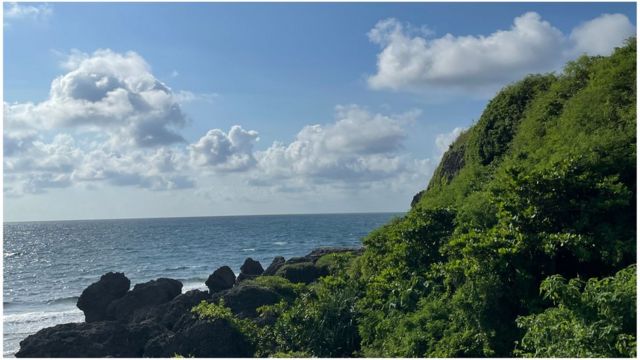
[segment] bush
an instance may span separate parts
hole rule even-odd
[[[599,280],[594,278],[588,280],[586,284],[579,279],[573,279],[567,282],[563,277],[556,275],[548,278],[541,284],[541,294],[556,305],[538,314],[520,317],[517,321],[519,327],[526,331],[519,344],[515,354],[523,356],[548,357],[636,357],[636,266],[631,266],[618,272],[615,276]]]

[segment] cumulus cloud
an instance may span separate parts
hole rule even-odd
[[[604,14],[596,18],[582,24],[572,30],[570,37],[574,44],[573,52],[579,54],[584,53],[592,55],[609,55],[615,47],[621,45],[623,41],[636,34],[636,29],[626,16],[619,14]]]
[[[188,176],[182,174],[186,169],[186,160],[181,152],[165,148],[158,149],[152,152],[139,150],[123,153],[111,150],[105,147],[92,150],[86,154],[84,161],[71,173],[71,179],[77,183],[100,182],[105,182],[111,185],[120,186],[131,186],[153,190],[169,190],[195,187],[194,181]]]
[[[436,136],[435,143],[441,157],[449,148],[449,147],[466,129],[462,127],[455,127],[451,132],[439,134]]]
[[[363,188],[374,185],[394,190],[406,185],[422,183],[431,165],[427,160],[415,159],[403,152],[403,144],[407,136],[407,128],[420,113],[416,111],[389,115],[373,113],[356,105],[337,106],[334,122],[304,126],[289,143],[276,142],[264,150],[257,151],[258,132],[235,125],[226,132],[220,129],[212,129],[189,145],[179,132],[187,123],[187,119],[181,108],[181,103],[213,99],[215,94],[197,94],[186,91],[174,91],[155,77],[146,61],[135,52],[117,53],[110,50],[99,50],[91,54],[73,51],[60,64],[66,71],[52,81],[48,98],[40,102],[4,103],[4,165],[5,192],[11,196],[44,192],[48,189],[76,186],[87,188],[99,188],[103,186],[127,186],[153,190],[168,190],[194,187],[201,181],[209,181],[221,174],[256,191],[297,192],[317,186],[328,188]],[[415,33],[424,34],[426,29],[412,29]]]
[[[252,130],[248,131],[244,130],[241,126],[235,125],[230,130],[228,134],[219,129],[214,129],[210,130],[194,144],[190,145],[190,151],[192,162],[197,165],[208,166],[220,171],[241,171],[246,170],[255,165],[255,159],[253,155],[253,146],[258,139],[258,133]]]
[[[168,87],[153,76],[149,66],[141,56],[134,52],[122,54],[107,50],[99,50],[90,55],[74,52],[64,64],[69,71],[53,80],[48,100],[38,103],[29,103],[3,104],[7,128],[59,129],[64,128],[86,131],[107,132],[123,146],[152,147],[185,141],[176,131],[185,125],[186,118],[180,107],[177,96]]]
[[[336,110],[336,119],[333,123],[322,125],[306,125],[289,144],[277,142],[264,151],[256,153],[261,178],[253,180],[253,184],[259,185],[267,179],[273,180],[302,179],[306,182],[323,183],[335,181],[347,183],[375,181],[396,176],[408,170],[408,158],[398,153],[407,134],[403,127],[416,116],[415,112],[393,116],[373,114],[362,108],[353,106],[339,106]]]
[[[396,19],[388,19],[378,22],[368,34],[371,41],[381,46],[377,62],[377,73],[368,78],[369,85],[374,89],[421,91],[432,88],[446,88],[479,91],[496,88],[530,73],[556,70],[558,66],[580,51],[589,54],[605,54],[621,44],[624,38],[633,34],[635,30],[627,18],[622,14],[604,15],[577,27],[569,37],[534,12],[528,12],[514,19],[513,25],[507,30],[499,30],[487,36],[479,35],[456,36],[448,34],[438,38],[429,38],[410,31]]]

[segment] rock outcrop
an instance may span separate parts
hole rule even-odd
[[[108,305],[107,314],[108,318],[122,321],[127,320],[131,317],[136,310],[143,309],[152,306],[166,303],[172,300],[181,293],[182,283],[174,279],[160,278],[159,279],[140,284],[136,284],[133,289],[120,298],[113,301]]]
[[[257,310],[260,306],[275,304],[289,296],[270,279],[258,280],[259,276],[281,276],[293,282],[310,283],[327,274],[327,267],[315,263],[323,256],[331,253],[347,251],[359,252],[355,249],[337,248],[316,249],[303,257],[292,258],[287,261],[282,257],[276,257],[265,272],[258,261],[247,258],[241,268],[241,272],[237,279],[228,266],[223,266],[210,275],[205,283],[210,291],[194,290],[181,294],[182,283],[174,279],[162,278],[135,285],[130,291],[130,280],[122,273],[108,273],[85,289],[76,304],[85,314],[86,322],[65,324],[43,329],[23,340],[15,357],[170,357],[177,355],[200,357],[248,357],[253,355],[251,341],[226,319],[200,319],[191,310],[203,300],[217,303],[220,299],[239,318],[250,319],[257,324],[274,322],[275,318],[267,319],[258,317]]]
[[[285,258],[281,256],[276,256],[273,260],[272,262],[267,268],[262,275],[269,276],[275,275],[278,269],[284,265],[285,263]]]
[[[264,287],[251,284],[240,284],[225,293],[222,297],[226,306],[230,308],[232,312],[242,318],[257,316],[256,309],[261,306],[266,305],[271,305],[279,302],[282,297],[274,290]]]
[[[251,357],[253,354],[253,350],[248,340],[245,336],[228,321],[224,319],[217,319],[213,320],[195,320],[186,325],[180,332],[171,334],[163,334],[149,341],[144,352],[144,356],[151,357],[172,357],[176,355],[181,355],[187,357],[205,357],[209,358],[224,357],[231,357],[236,358]]]
[[[260,275],[265,271],[259,261],[254,260],[249,257],[244,262],[240,269],[240,273],[237,278],[237,283],[247,279],[251,279],[255,278]]]
[[[211,293],[213,293],[229,289],[234,285],[236,281],[236,277],[235,275],[229,266],[222,266],[213,272],[208,278],[205,283]]]
[[[115,321],[98,321],[94,322],[63,324],[41,330],[35,334],[28,337],[20,343],[20,349],[15,357],[142,357],[144,353],[144,348],[148,340],[161,334],[165,330],[153,323],[127,324]]]
[[[98,282],[92,284],[84,290],[78,299],[77,303],[77,307],[84,312],[86,322],[104,321],[107,317],[107,307],[111,302],[124,296],[130,288],[130,280],[122,273],[117,273],[111,272],[102,276]]]
[[[312,262],[296,262],[283,265],[276,273],[276,275],[281,276],[294,283],[303,283],[307,284],[315,281],[320,277],[328,275],[328,272],[326,268],[317,266]]]

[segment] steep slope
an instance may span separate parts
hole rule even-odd
[[[403,356],[492,356],[527,355],[556,356],[557,348],[535,337],[546,328],[535,321],[516,320],[524,316],[531,319],[556,305],[572,310],[557,293],[567,278],[572,278],[573,291],[579,294],[585,286],[584,280],[612,276],[636,262],[636,45],[634,39],[608,57],[583,57],[567,65],[563,74],[530,76],[502,90],[488,105],[478,122],[454,142],[444,156],[426,190],[416,196],[409,214],[374,232],[364,241],[367,249],[360,263],[365,295],[358,301],[363,314],[360,324],[363,352],[368,355]],[[586,329],[568,328],[554,340],[565,345],[565,355],[580,356],[574,340],[581,336],[582,343],[601,345],[589,356],[629,356],[635,353],[635,326],[622,318],[629,317],[635,322],[635,296],[635,285],[629,290],[630,282],[605,281],[627,287],[606,290],[634,298],[625,309],[603,301],[598,311],[582,314]],[[595,333],[602,314],[607,314],[608,339],[585,336],[577,331]],[[550,320],[549,316],[537,319],[557,327],[561,317]],[[554,290],[540,288],[541,284],[550,284],[550,276],[557,280]],[[622,274],[636,278],[635,267]]]

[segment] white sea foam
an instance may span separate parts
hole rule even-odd
[[[185,282],[183,281],[182,293],[186,293],[187,291],[194,290],[207,290],[207,288],[205,284],[205,280],[202,280],[198,281],[191,281]]]
[[[276,245],[280,245],[279,246],[285,245],[288,243],[284,241],[278,241],[273,243]]]
[[[19,348],[19,342],[28,336],[44,328],[54,326],[58,324],[84,321],[84,315],[78,308],[70,308],[58,311],[41,311],[19,312],[2,315],[4,324],[3,330],[4,342],[3,357],[13,357]]]

